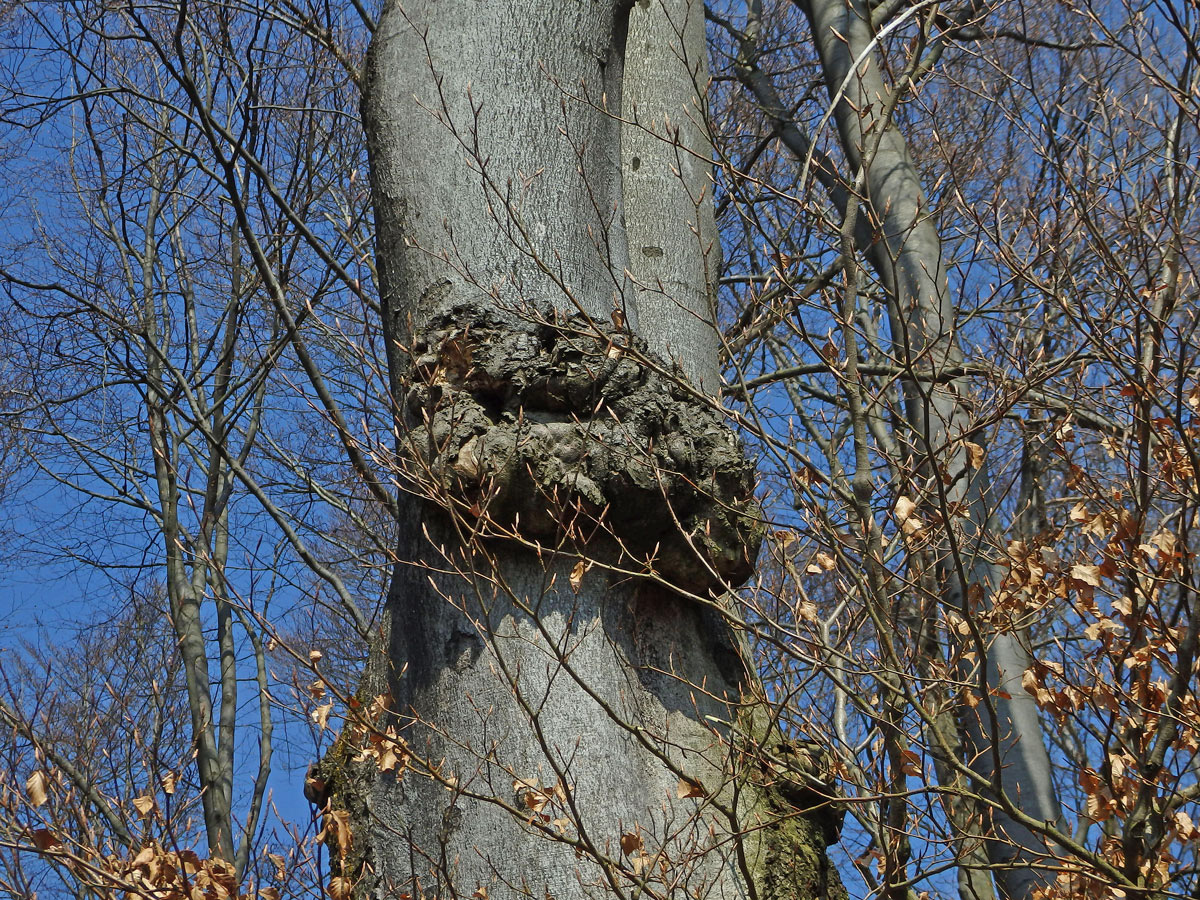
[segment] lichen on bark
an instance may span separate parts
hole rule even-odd
[[[745,805],[739,812],[748,856],[755,860],[751,870],[759,900],[847,900],[848,894],[825,849],[839,841],[845,810],[836,781],[832,756],[817,743],[782,737],[766,703],[749,701],[739,713],[738,741],[742,758],[738,776],[748,790],[742,791]]]
[[[329,852],[330,878],[340,878],[355,886],[354,897],[369,895],[369,885],[360,885],[364,874],[372,869],[371,844],[354,827],[354,823],[370,821],[370,800],[372,787],[379,770],[369,762],[356,760],[356,749],[353,745],[353,730],[345,730],[305,778],[308,786],[315,786],[314,796],[319,795],[318,812],[321,817],[323,841]],[[336,826],[336,816],[343,816],[350,827],[344,830]]]
[[[411,377],[406,402],[409,417],[407,469],[423,494],[482,525],[483,533],[507,534],[656,577],[686,592],[717,595],[743,583],[752,573],[762,537],[762,513],[754,497],[755,470],[720,409],[690,386],[677,367],[650,354],[644,341],[622,327],[531,305],[519,314],[488,304],[459,303],[430,319],[412,345]]]
[[[343,729],[319,761],[310,766],[305,779],[305,796],[315,807],[321,823],[320,840],[329,852],[330,896],[360,900],[371,895],[375,885],[373,844],[357,824],[371,821],[372,792],[381,773],[390,772],[402,777],[411,757],[404,739],[397,731],[398,721],[391,710],[392,700],[379,667],[380,654],[373,653],[358,690],[349,701]],[[381,629],[377,641],[387,643],[386,629]]]
[[[760,870],[763,900],[792,900],[799,897],[844,900],[847,894],[825,851],[826,847],[839,841],[844,808],[836,799],[836,788],[830,775],[832,762],[828,755],[789,741],[780,741],[759,759],[757,784],[770,822],[763,832],[766,848],[766,863]]]

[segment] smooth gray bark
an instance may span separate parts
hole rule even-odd
[[[385,643],[371,661],[368,691],[390,690],[405,737],[419,759],[402,777],[372,776],[358,819],[377,894],[556,898],[654,893],[729,898],[751,896],[746,877],[760,863],[763,841],[729,839],[742,826],[699,797],[679,797],[680,776],[696,781],[732,814],[747,804],[731,800],[730,738],[743,671],[726,626],[710,608],[650,582],[591,567],[574,588],[570,577],[579,557],[492,539],[474,540],[428,504],[409,497],[403,507],[399,560],[386,612]],[[584,313],[599,323],[624,322],[711,391],[718,385],[706,266],[714,256],[706,153],[695,91],[704,85],[702,7],[672,0],[669,28],[657,3],[628,12],[615,2],[428,2],[387,5],[369,55],[364,113],[371,157],[386,335],[398,408],[404,405],[413,349],[434,320],[485,321],[520,332],[522,317]],[[656,62],[629,64],[641,128],[621,136],[627,27],[631,50]],[[548,410],[527,410],[517,416],[559,434],[569,425]],[[397,422],[402,455],[406,432],[421,423],[420,410]],[[668,114],[679,135],[662,142]],[[428,377],[435,388],[444,352]],[[573,414],[585,420],[593,411],[581,405]],[[650,29],[638,18],[658,16]]]
[[[514,306],[532,299],[582,311],[602,321],[625,304],[627,250],[621,226],[620,122],[601,107],[607,92],[610,106],[619,97],[621,56],[614,3],[565,3],[553,9],[509,0],[495,3],[389,3],[376,30],[368,63],[364,112],[371,157],[379,263],[392,336],[403,339],[437,311],[461,300],[475,303],[486,296]]]
[[[638,330],[660,354],[679,363],[692,382],[715,394],[720,385],[717,364],[717,337],[712,306],[720,255],[712,199],[711,153],[703,96],[708,80],[703,9],[700,4],[676,3],[635,5],[630,14],[621,101],[623,181],[627,239],[638,314]]]
[[[818,49],[826,83],[837,104],[834,113],[841,144],[853,169],[866,165],[865,186],[870,210],[882,234],[868,256],[885,284],[895,285],[890,314],[893,349],[902,365],[927,374],[962,367],[963,357],[955,329],[956,311],[947,280],[940,238],[903,136],[893,122],[882,119],[890,99],[877,62],[867,10],[858,0],[802,0]],[[914,436],[913,454],[927,479],[931,502],[962,513],[954,518],[954,548],[947,547],[939,571],[945,602],[969,615],[968,590],[973,585],[981,589],[982,607],[991,602],[1003,577],[990,552],[998,542],[992,517],[987,464],[971,469],[962,442],[972,421],[963,400],[966,384],[906,381],[907,420]],[[1022,675],[1032,662],[1019,634],[1003,630],[986,635],[986,697],[965,723],[974,747],[967,762],[991,781],[1018,812],[1053,828],[1063,821],[1036,704],[1022,686]],[[999,809],[993,816],[997,833],[988,846],[1001,894],[1023,900],[1053,881],[1053,873],[1037,864],[1052,860],[1055,853],[1044,837]]]

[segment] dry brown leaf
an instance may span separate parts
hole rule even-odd
[[[514,780],[513,785],[514,792],[526,808],[535,813],[540,813],[552,801],[556,798],[565,801],[566,793],[560,781],[553,787],[543,787],[537,779]]]
[[[373,721],[383,714],[390,708],[393,699],[390,693],[383,693],[374,697],[371,702],[368,712],[368,717]]]
[[[830,571],[836,568],[837,564],[836,559],[831,555],[822,551],[815,553],[812,559],[806,568],[806,574],[819,574]]]
[[[1028,693],[1036,697],[1044,691],[1042,687],[1035,671],[1032,667],[1024,671],[1022,677],[1022,687]]]
[[[983,465],[985,453],[984,449],[981,445],[967,440],[964,444],[967,454],[968,465],[974,469],[979,469]]]
[[[34,845],[39,852],[44,852],[52,850],[57,850],[62,848],[62,843],[48,829],[37,829],[32,832],[32,838]]]
[[[330,880],[328,891],[331,900],[347,900],[351,895],[353,887],[353,883],[351,879],[344,876],[336,876]]]
[[[26,780],[25,789],[31,804],[35,807],[39,807],[45,804],[48,800],[49,779],[44,771],[38,769]]]
[[[1095,622],[1089,624],[1084,630],[1084,638],[1088,640],[1100,640],[1105,635],[1110,633],[1114,634],[1122,630],[1123,626],[1119,623],[1107,617],[1102,616]]]
[[[132,799],[133,805],[140,815],[147,816],[155,809],[155,802],[152,796],[147,795],[143,795]]]
[[[329,817],[340,855],[344,858],[351,846],[352,842],[349,812],[343,809],[333,810]]]
[[[1194,840],[1200,836],[1200,831],[1185,810],[1180,809],[1175,811],[1173,818],[1174,826],[1182,839],[1190,841]]]
[[[1071,571],[1071,577],[1076,580],[1083,582],[1094,587],[1100,586],[1100,570],[1099,566],[1091,565],[1073,565]]]
[[[678,782],[677,786],[676,795],[677,799],[699,798],[703,798],[705,795],[704,789],[699,783],[687,778],[681,777]]]
[[[1080,772],[1079,783],[1085,793],[1085,809],[1087,816],[1095,822],[1103,822],[1112,817],[1114,811],[1112,802],[1113,798],[1112,793],[1102,779],[1094,770],[1085,769]]]
[[[378,767],[380,772],[387,772],[392,771],[399,766],[401,759],[394,751],[391,747],[387,747],[379,754],[378,761]]]
[[[620,840],[621,849],[624,854],[629,855],[644,848],[644,843],[642,838],[638,832],[626,832],[621,835]]]
[[[540,813],[549,802],[549,798],[544,792],[536,790],[528,790],[523,793],[522,798],[526,807],[533,812]]]
[[[570,585],[573,591],[577,593],[580,589],[584,575],[587,569],[587,567],[584,560],[579,560],[572,569],[569,578]]]
[[[946,613],[947,621],[953,631],[958,634],[964,636],[969,635],[971,630],[968,621],[959,614],[951,610]]]
[[[333,706],[332,702],[318,707],[314,709],[311,715],[312,720],[316,723],[321,730],[326,729],[329,716],[332,710]]]

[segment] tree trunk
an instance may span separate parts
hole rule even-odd
[[[950,293],[940,238],[902,134],[889,117],[891,94],[879,70],[866,6],[856,0],[803,0],[832,99],[841,144],[852,167],[865,169],[863,183],[873,221],[881,236],[870,249],[870,262],[892,291],[890,315],[893,350],[904,369],[920,376],[905,381],[907,412],[917,470],[927,483],[928,503],[943,510],[957,510],[939,568],[944,602],[971,618],[972,603],[991,604],[1003,576],[990,554],[1000,541],[994,527],[987,462],[970,464],[965,443],[972,423],[965,400],[966,385],[937,376],[941,370],[961,367],[962,355],[956,332],[956,310]],[[1055,854],[1045,838],[1020,820],[1024,814],[1042,825],[1057,826],[1063,819],[1051,778],[1051,765],[1034,699],[1022,687],[1022,675],[1032,662],[1020,634],[1001,629],[984,635],[983,701],[964,717],[969,746],[967,763],[987,778],[992,797],[1011,805],[1012,814],[998,808],[992,816],[996,830],[988,844],[999,890],[1005,897],[1026,898],[1055,880],[1047,866]],[[980,600],[967,601],[973,590]]]
[[[758,744],[737,705],[747,675],[715,599],[750,575],[760,537],[751,466],[706,394],[718,386],[707,273],[715,262],[707,148],[697,92],[706,85],[701,4],[639,4],[631,11],[616,2],[428,2],[387,5],[369,55],[364,113],[371,157],[385,330],[397,413],[397,479],[405,493],[397,564],[382,631],[360,698],[390,695],[390,718],[412,759],[399,775],[362,763],[388,736],[350,727],[320,769],[335,804],[349,810],[353,839],[336,846],[342,875],[363,895],[558,898],[684,891],[705,897],[816,896],[841,889],[826,863],[818,814],[781,816],[763,769],[736,764]]]

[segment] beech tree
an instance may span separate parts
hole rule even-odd
[[[593,895],[818,896],[841,891],[825,860],[820,817],[830,812],[819,788],[799,808],[746,764],[783,738],[753,702],[752,682],[720,599],[751,573],[761,535],[752,468],[721,412],[712,296],[719,251],[712,215],[711,152],[706,138],[704,17],[699,3],[569,4],[548,13],[529,4],[388,4],[375,33],[366,68],[364,117],[370,153],[384,332],[397,411],[395,465],[406,499],[401,506],[399,555],[381,633],[359,699],[383,737],[356,769],[350,758],[369,733],[351,726],[319,769],[317,781],[350,823],[339,839],[339,890],[395,895],[568,897]],[[808,773],[796,769],[800,797]]]
[[[802,6],[815,42],[844,157],[851,196],[861,198],[862,212],[848,206],[842,228],[844,302],[840,318],[848,325],[855,319],[859,254],[853,238],[856,214],[868,217],[874,239],[862,249],[877,278],[885,285],[891,352],[903,374],[899,381],[912,456],[908,466],[915,481],[940,481],[939,505],[950,511],[940,547],[935,546],[933,577],[945,593],[940,602],[953,609],[964,609],[973,590],[977,609],[992,607],[1004,576],[984,548],[993,544],[989,463],[972,459],[967,440],[974,427],[965,401],[966,385],[944,374],[962,366],[957,309],[950,291],[941,239],[910,152],[893,115],[905,85],[903,76],[891,85],[885,84],[872,44],[878,39],[866,4],[813,1]],[[1062,820],[1054,790],[1050,762],[1034,698],[1021,688],[1021,677],[1031,666],[1030,652],[1018,633],[1002,628],[989,636],[979,680],[987,698],[981,710],[966,716],[967,754],[985,771],[987,784],[1003,798],[992,818],[1001,833],[987,845],[993,859],[1004,863],[997,876],[1005,896],[1026,897],[1049,881],[1033,864],[1052,853],[1044,838],[1031,829]],[[867,423],[860,411],[851,410],[856,455],[852,487],[857,501],[855,512],[864,533],[871,518]],[[857,340],[852,326],[846,330],[847,380],[857,379]],[[867,541],[868,558],[883,555]]]
[[[320,389],[358,363],[369,336],[348,353],[340,335],[358,330],[353,303],[337,302],[339,323],[329,328],[313,313],[339,292],[362,295],[365,188],[354,184],[362,143],[354,102],[353,42],[332,50],[285,7],[17,4],[4,18],[14,47],[3,58],[4,147],[26,148],[7,186],[0,272],[4,293],[5,435],[22,449],[22,475],[38,496],[24,522],[31,531],[18,561],[44,572],[68,569],[94,579],[86,604],[47,605],[35,629],[36,604],[20,620],[4,661],[0,717],[9,743],[8,776],[37,787],[0,819],[13,884],[43,890],[58,879],[82,895],[138,878],[166,892],[191,875],[226,893],[249,881],[302,881],[312,873],[302,845],[285,866],[265,855],[282,825],[271,808],[271,778],[296,718],[286,708],[294,659],[286,638],[297,626],[288,582],[299,577],[308,596],[302,615],[362,636],[376,602],[338,561],[339,536],[300,512],[318,496],[325,512],[354,522],[343,446],[327,466],[328,426],[294,413],[307,406],[290,386],[308,358],[322,357]],[[86,632],[63,665],[44,646],[46,631],[64,643],[76,627]],[[55,864],[48,872],[20,853],[30,846]],[[116,649],[131,668],[96,661]],[[155,872],[128,869],[139,858]],[[369,376],[351,376],[369,393]]]

